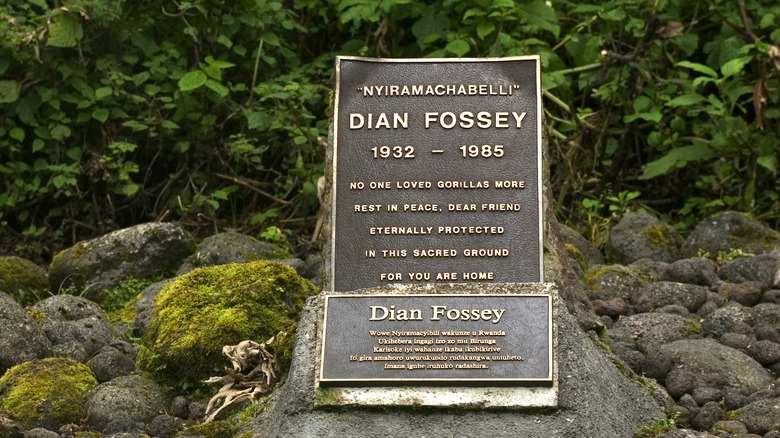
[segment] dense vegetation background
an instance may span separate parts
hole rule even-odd
[[[541,55],[546,117],[559,217],[601,245],[612,222],[629,209],[644,208],[663,216],[684,232],[706,215],[729,208],[749,213],[777,229],[780,225],[778,161],[780,147],[780,5],[774,0],[632,0],[607,2],[480,0],[241,0],[226,2],[211,0],[13,0],[0,7],[0,253],[21,255],[45,263],[58,249],[111,230],[146,221],[175,220],[204,235],[220,229],[238,229],[259,237],[288,243],[298,251],[307,251],[317,212],[316,182],[323,172],[335,54],[389,57],[495,57],[534,54]]]

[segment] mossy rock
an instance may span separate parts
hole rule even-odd
[[[745,214],[731,211],[716,214],[700,222],[689,236],[682,248],[683,257],[691,257],[705,253],[713,257],[721,253],[726,253],[740,249],[745,253],[762,254],[771,251],[775,248],[780,247],[780,233]]]
[[[628,267],[621,265],[603,265],[593,267],[585,273],[584,284],[589,297],[592,300],[598,299],[608,301],[617,298],[629,300],[636,291],[648,284],[648,280],[640,274]]]
[[[644,258],[670,263],[678,259],[680,250],[684,240],[674,228],[645,212],[631,212],[621,219],[619,223],[610,230],[609,244],[610,252],[616,262],[628,264]]]
[[[189,384],[197,384],[208,377],[221,374],[228,361],[221,353],[223,346],[236,344],[247,339],[263,342],[281,331],[289,334],[273,345],[277,370],[284,373],[289,366],[293,341],[298,318],[306,298],[319,292],[311,283],[297,275],[294,270],[283,264],[261,260],[242,264],[230,264],[198,269],[178,278],[163,288],[156,297],[150,324],[142,339],[143,346],[139,350],[137,364],[139,368],[153,372],[163,379]]]
[[[55,255],[49,268],[49,286],[54,292],[68,291],[102,304],[107,290],[118,287],[129,278],[142,279],[164,278],[172,275],[184,259],[196,249],[192,236],[182,226],[169,223],[146,223],[116,231],[91,240],[83,241]]]
[[[0,291],[5,292],[14,298],[21,306],[26,306],[38,301],[48,294],[48,281],[45,270],[32,262],[26,259],[14,256],[0,256]]]
[[[41,427],[56,431],[61,425],[80,422],[84,410],[83,395],[99,384],[87,366],[66,358],[48,358],[29,361],[13,367],[6,372],[0,380],[0,411],[9,413],[17,423],[26,429]]]

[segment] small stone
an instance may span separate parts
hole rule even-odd
[[[696,314],[701,317],[704,318],[711,315],[715,311],[720,307],[714,302],[708,300],[701,306],[696,310]]]
[[[185,397],[181,396],[176,396],[172,402],[171,409],[171,413],[177,417],[183,419],[187,419],[189,412],[188,408],[189,402]]]
[[[747,429],[744,424],[738,421],[730,420],[732,421],[718,421],[713,425],[712,430],[719,432],[724,432],[741,437],[742,437],[748,433]]]
[[[646,286],[636,290],[631,296],[631,300],[634,304],[644,300],[650,301],[652,308],[660,308],[669,305],[679,305],[683,306],[690,311],[694,311],[700,307],[706,301],[708,289],[702,286],[672,282],[667,282],[662,281],[651,283]]]
[[[678,260],[671,263],[663,275],[662,280],[705,286],[710,287],[721,282],[716,273],[718,266],[714,261],[701,257],[694,257],[694,258]]]
[[[179,418],[169,415],[158,415],[149,423],[148,427],[149,435],[153,437],[164,438],[171,438],[175,436],[182,424],[181,420]]]
[[[741,351],[747,353],[748,351],[748,346],[757,341],[756,340],[755,336],[748,335],[736,333],[725,333],[720,337],[719,342],[724,345]]]
[[[675,398],[679,398],[684,394],[693,392],[691,391],[700,384],[698,377],[694,374],[685,370],[679,369],[675,369],[668,373],[665,386],[670,395]]]
[[[748,347],[748,354],[758,362],[765,366],[780,361],[780,344],[766,340],[762,340],[754,343]]]
[[[757,304],[762,294],[762,287],[761,283],[753,281],[749,281],[741,283],[722,283],[718,289],[718,293],[724,298],[747,307],[751,307]]]
[[[727,333],[733,332],[735,324],[731,318],[726,316],[710,318],[708,318],[701,323],[701,335],[707,337],[713,337],[718,338]]]
[[[721,419],[722,413],[718,403],[710,401],[706,403],[701,409],[699,413],[693,418],[692,423],[693,427],[702,430],[708,430],[712,428],[715,423]]]
[[[641,372],[641,366],[645,358],[643,354],[635,349],[633,345],[623,343],[619,343],[611,347],[612,352],[624,362],[635,372]]]
[[[655,312],[661,313],[665,313],[677,315],[688,318],[690,317],[690,311],[681,305],[672,304],[670,305],[664,306],[655,310]]]
[[[188,419],[194,421],[198,421],[202,420],[205,416],[206,409],[206,405],[204,403],[196,402],[191,402],[188,407]]]
[[[641,367],[645,376],[655,379],[660,383],[664,384],[666,380],[666,377],[672,369],[674,365],[672,358],[668,354],[659,351],[653,352],[646,355]]]
[[[759,327],[755,328],[755,337],[760,341],[762,340],[766,340],[774,342],[780,344],[780,334],[776,328],[770,327]]]
[[[676,416],[675,423],[678,426],[685,427],[690,426],[691,417],[688,409],[680,405],[673,405],[670,409],[670,413],[672,416]]]
[[[617,317],[623,315],[627,315],[629,312],[629,305],[623,298],[615,298],[607,301],[601,300],[593,300],[591,303],[592,308],[597,315],[602,316]]]
[[[707,387],[697,387],[692,391],[692,396],[699,406],[703,406],[708,402],[713,402],[711,401],[719,402],[723,397],[723,392],[719,389]]]
[[[678,259],[681,245],[684,241],[674,228],[645,212],[631,212],[622,218],[610,231],[609,244],[617,261],[627,263],[631,263],[642,258],[646,258],[669,263]]]
[[[773,389],[766,389],[757,391],[749,395],[749,399],[751,403],[756,401],[763,400],[772,399],[777,397],[777,395]]]
[[[770,289],[762,294],[760,299],[760,303],[765,303],[780,304],[780,289]]]
[[[681,396],[678,403],[688,409],[691,414],[698,413],[698,405],[690,394],[686,393]]]
[[[744,257],[736,259],[723,265],[719,271],[719,277],[725,281],[736,283],[740,283],[752,281],[759,282],[764,290],[768,289],[773,286],[778,266],[778,256],[771,254],[763,254],[753,257]]]
[[[749,397],[731,388],[727,388],[723,391],[724,395],[724,402],[727,409],[731,410],[735,410],[740,408],[750,403]]]
[[[755,401],[743,407],[736,415],[736,419],[744,424],[750,433],[764,434],[772,430],[776,430],[780,425],[780,399],[767,399]]]
[[[104,346],[100,352],[89,361],[89,367],[95,375],[99,382],[106,382],[120,376],[132,373],[135,369],[135,350],[131,347],[127,354],[119,349],[128,350],[122,347],[116,348],[113,346]]]
[[[59,434],[53,431],[43,428],[34,428],[29,430],[24,433],[24,438],[59,438]]]
[[[768,303],[760,303],[753,307],[751,314],[754,321],[754,326],[759,327],[764,326],[776,328],[780,328],[780,305]]]

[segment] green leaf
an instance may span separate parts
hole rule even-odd
[[[266,43],[273,46],[280,46],[280,41],[277,34],[270,32],[266,32],[261,35],[261,37],[265,42]]]
[[[15,81],[0,81],[0,104],[5,103],[12,103],[18,100],[21,90],[21,86]]]
[[[523,9],[526,13],[528,17],[533,17],[531,23],[541,29],[549,32],[557,38],[560,32],[560,26],[558,23],[558,18],[554,10],[550,7],[546,1],[542,0],[537,0],[526,5]]]
[[[766,155],[757,158],[756,162],[760,165],[768,170],[774,174],[777,170],[778,159],[776,155]]]
[[[488,21],[481,21],[477,26],[477,34],[480,39],[485,39],[484,38],[492,33],[495,29],[495,25]]]
[[[485,15],[485,11],[481,9],[477,8],[471,8],[464,13],[463,20],[465,20],[473,16],[483,16]]]
[[[108,118],[109,114],[109,110],[105,108],[99,108],[95,110],[94,110],[91,115],[93,119],[94,119],[101,122],[101,123],[105,123]]]
[[[631,114],[624,117],[624,123],[630,123],[638,119],[642,119],[653,122],[657,123],[661,121],[662,117],[662,113],[659,111],[650,111],[652,112],[647,112]]]
[[[699,103],[705,100],[705,98],[698,94],[683,94],[683,95],[676,97],[665,104],[668,106],[674,107],[687,106],[691,106]]]
[[[10,137],[20,142],[24,141],[25,135],[25,131],[21,128],[17,127],[13,127],[15,128],[10,129],[9,134]]]
[[[178,129],[181,127],[180,126],[172,121],[168,120],[164,120],[162,123],[162,127],[169,129]]]
[[[689,68],[693,70],[711,77],[712,78],[717,78],[718,76],[717,72],[713,69],[705,65],[697,63],[686,61],[682,61],[675,64],[675,66]]]
[[[47,45],[55,47],[75,47],[83,37],[83,29],[78,19],[62,13],[52,16],[48,27],[49,37]]]
[[[82,155],[82,149],[79,147],[75,147],[70,149],[66,152],[66,155],[74,161],[79,161]]]
[[[95,98],[97,99],[101,99],[105,97],[110,96],[112,93],[112,88],[109,86],[105,87],[102,87],[95,90]]]
[[[516,7],[516,6],[513,0],[494,0],[491,5],[491,9],[506,8],[512,8]]]
[[[196,71],[191,71],[184,75],[178,82],[179,89],[182,91],[190,91],[198,88],[206,84],[208,80],[206,74],[199,70],[194,70]]]
[[[208,79],[206,83],[207,88],[208,88],[220,95],[222,97],[226,97],[229,93],[229,89],[220,83],[210,79]]]
[[[131,196],[136,193],[139,189],[139,185],[137,184],[128,184],[124,186],[123,186],[121,190],[123,195]]]
[[[37,152],[43,149],[45,145],[45,143],[42,139],[38,138],[36,138],[33,142],[32,144],[33,148],[33,152]]]
[[[459,57],[461,57],[470,51],[470,47],[467,41],[458,39],[448,43],[445,49]]]
[[[724,64],[721,68],[721,72],[724,77],[729,77],[738,73],[741,72],[745,65],[752,60],[752,56],[746,56],[744,57],[736,58],[729,61]]]
[[[640,179],[645,180],[653,178],[662,175],[675,168],[680,167],[679,164],[684,166],[686,162],[701,159],[713,157],[713,151],[705,144],[694,144],[696,145],[687,146],[673,149],[664,156],[654,161],[647,164]]]
[[[51,129],[50,133],[52,138],[56,140],[62,140],[65,138],[70,136],[71,130],[66,126],[62,125],[58,125]]]
[[[233,46],[233,42],[226,36],[225,35],[221,35],[217,38],[217,42],[225,46],[225,47],[230,48]]]

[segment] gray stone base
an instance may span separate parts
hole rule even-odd
[[[316,364],[320,352],[316,344],[321,332],[323,297],[317,296],[308,301],[299,325],[292,367],[285,383],[270,397],[266,409],[236,433],[248,437],[362,437],[385,436],[448,437],[520,436],[527,438],[569,437],[618,438],[631,437],[643,425],[653,424],[665,418],[663,407],[656,402],[647,386],[641,386],[620,373],[615,356],[596,345],[581,329],[564,305],[557,306],[556,320],[558,339],[555,349],[557,360],[558,386],[557,407],[525,408],[521,409],[501,408],[484,409],[480,404],[428,407],[419,404],[391,405],[389,396],[380,406],[328,405],[316,401]],[[662,387],[654,387],[654,395],[659,396],[664,392]],[[441,293],[455,293],[450,288],[441,288]],[[399,290],[386,290],[382,293],[399,293]],[[457,393],[453,388],[449,396],[455,398]],[[651,379],[645,379],[642,384],[652,383]]]

